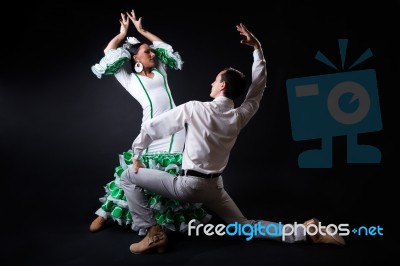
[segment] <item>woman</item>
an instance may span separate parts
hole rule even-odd
[[[173,51],[172,47],[153,34],[142,27],[142,18],[137,19],[132,9],[131,13],[121,14],[120,25],[120,33],[111,40],[104,51],[105,55],[98,64],[92,65],[92,71],[99,79],[103,75],[113,74],[121,84],[141,105],[143,109],[142,123],[158,115],[175,107],[167,81],[166,68],[181,69],[183,62],[179,54]],[[133,224],[124,193],[120,185],[120,177],[122,173],[132,162],[132,151],[130,150],[120,155],[120,164],[115,171],[115,179],[106,185],[106,195],[99,200],[104,204],[95,212],[98,216],[90,225],[90,232],[96,232],[103,228],[110,217],[120,225],[130,224],[133,230],[139,231],[139,235],[146,235],[145,228],[139,228]],[[190,204],[168,199],[147,191],[147,195],[155,216],[157,223],[172,231],[186,231],[188,222],[193,218],[205,223],[212,217],[203,210],[199,204]],[[185,134],[184,130],[154,142],[148,148],[140,160],[149,168],[160,169],[175,174],[179,172],[181,165]],[[129,26],[129,19],[133,22],[134,26],[141,35],[151,41],[152,45],[140,42],[135,38],[129,36],[123,47],[117,48],[120,43],[126,38]],[[133,73],[128,73],[122,66],[130,59]]]

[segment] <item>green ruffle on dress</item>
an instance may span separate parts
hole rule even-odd
[[[193,219],[200,223],[206,223],[211,219],[211,215],[202,208],[202,204],[196,204],[183,202],[176,200],[167,198],[149,191],[145,190],[145,193],[148,199],[150,207],[153,210],[156,222],[165,228],[170,231],[186,232],[188,222]],[[102,202],[101,208],[96,213],[97,215],[110,217],[121,225],[131,225],[132,229],[139,232],[139,235],[145,235],[147,231],[143,228],[139,228],[134,224],[127,204],[126,197],[120,183],[121,176],[124,170],[133,163],[132,161],[133,153],[131,149],[120,155],[120,165],[115,168],[114,180],[105,185],[106,195],[99,200]],[[146,168],[165,171],[173,175],[177,175],[182,166],[182,153],[177,153],[158,152],[154,153],[149,153],[142,155],[140,159],[146,166]]]
[[[182,67],[183,62],[178,52],[171,53],[171,52],[166,49],[161,48],[157,48],[153,50],[153,51],[159,60],[165,64],[168,68],[178,70],[176,69],[181,69]]]
[[[118,72],[125,63],[130,60],[130,53],[124,48],[119,48],[115,49],[110,49],[106,54],[100,61],[101,62],[97,63],[91,67],[92,72],[97,76],[97,78],[101,79],[102,75],[112,75]]]

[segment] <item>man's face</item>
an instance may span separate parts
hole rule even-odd
[[[213,98],[217,98],[215,97],[223,95],[222,89],[225,82],[221,81],[221,76],[224,72],[225,71],[221,71],[216,77],[215,81],[210,85],[212,86],[210,96]]]

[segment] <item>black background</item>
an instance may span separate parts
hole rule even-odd
[[[2,10],[1,22],[0,123],[2,208],[2,242],[1,261],[7,264],[74,265],[105,264],[132,265],[136,263],[181,265],[218,263],[287,265],[294,264],[342,265],[348,263],[366,264],[389,263],[399,247],[396,216],[398,199],[395,132],[398,80],[399,75],[398,28],[399,1],[367,3],[354,3],[347,1],[268,1],[263,8],[247,1],[240,5],[226,4],[219,7],[201,2],[189,2],[185,4],[120,1],[101,3],[93,1],[39,2],[21,5],[15,1]],[[385,236],[348,236],[345,248],[319,245],[290,245],[262,240],[246,241],[241,238],[172,236],[172,250],[164,255],[135,256],[129,253],[129,244],[140,240],[134,231],[116,225],[93,235],[87,229],[99,205],[98,198],[103,195],[103,185],[111,180],[120,153],[129,149],[138,132],[141,120],[141,107],[111,76],[96,79],[89,68],[99,61],[109,40],[119,32],[119,13],[133,9],[143,18],[144,27],[172,45],[184,57],[183,71],[169,71],[169,81],[176,105],[192,100],[208,101],[211,85],[220,69],[227,66],[238,68],[251,77],[251,47],[242,46],[235,25],[242,22],[260,39],[267,62],[268,83],[260,109],[239,137],[224,175],[225,187],[247,217],[286,222],[301,222],[315,216],[325,223],[348,223],[351,227],[381,225]],[[291,78],[336,73],[313,57],[319,49],[337,65],[340,61],[337,38],[349,39],[346,62],[353,62],[369,47],[374,56],[353,69],[375,69],[377,74],[383,130],[359,135],[359,143],[377,146],[382,154],[382,162],[378,164],[346,164],[346,137],[333,138],[333,167],[329,169],[298,169],[297,158],[302,151],[320,146],[320,140],[297,142],[292,140],[285,81]],[[144,41],[131,26],[128,33]]]

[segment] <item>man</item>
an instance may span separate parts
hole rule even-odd
[[[143,240],[130,246],[131,253],[142,254],[151,250],[164,251],[167,245],[167,236],[155,221],[151,210],[144,194],[143,188],[167,197],[189,202],[200,202],[220,217],[227,223],[234,223],[252,225],[258,224],[264,228],[272,227],[279,228],[278,224],[272,222],[247,220],[225,190],[221,174],[227,165],[230,152],[240,131],[257,111],[266,85],[266,65],[260,43],[257,38],[241,24],[236,26],[239,33],[245,37],[240,43],[253,47],[252,83],[244,101],[239,108],[234,108],[234,100],[245,91],[246,85],[244,74],[234,69],[228,68],[221,71],[212,84],[211,97],[215,99],[211,102],[191,101],[181,105],[143,124],[141,132],[132,145],[135,160],[133,165],[122,174],[122,184],[134,222],[139,227],[148,228],[147,234]],[[187,127],[181,174],[176,177],[165,172],[149,169],[143,169],[144,165],[138,160],[142,152],[152,141],[181,130]],[[283,239],[281,235],[271,234],[265,234],[261,237],[290,243],[304,241],[341,245],[345,244],[345,240],[334,232],[327,234],[326,229],[316,231],[320,225],[318,220],[312,218]],[[312,224],[313,230],[304,231]],[[284,229],[285,233],[290,227]]]

